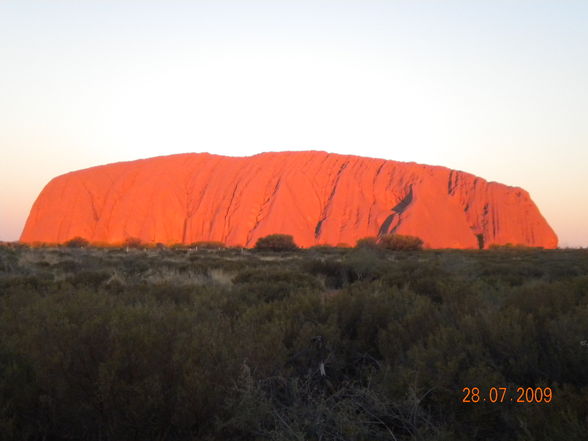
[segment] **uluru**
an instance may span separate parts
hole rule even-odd
[[[314,151],[263,153],[248,157],[230,157],[204,153],[187,153],[104,165],[68,173],[52,179],[38,196],[30,212],[21,237],[22,242],[63,243],[75,237],[82,237],[93,243],[118,244],[135,237],[146,243],[185,244],[201,241],[219,241],[229,245],[252,247],[260,237],[275,233],[291,234],[299,246],[307,247],[318,244],[354,244],[359,238],[394,233],[421,237],[427,248],[449,248],[474,249],[509,243],[548,248],[557,248],[557,237],[525,190],[482,179],[471,174],[442,167]]]

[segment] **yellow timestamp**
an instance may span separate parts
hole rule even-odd
[[[506,387],[491,387],[486,390],[482,390],[477,387],[464,387],[462,390],[463,395],[462,402],[467,404],[488,403],[502,403],[506,402],[519,403],[548,403],[552,402],[553,396],[553,390],[549,387],[517,387],[514,393]]]

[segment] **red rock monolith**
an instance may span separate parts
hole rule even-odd
[[[62,243],[79,236],[92,242],[116,244],[135,237],[147,243],[191,243],[199,241],[221,241],[228,245],[253,246],[258,238],[275,233],[291,234],[299,245],[306,247],[317,244],[354,244],[358,238],[389,233],[419,236],[428,248],[475,248],[507,243],[552,248],[557,247],[557,237],[524,189],[483,180],[470,174],[441,167],[312,151],[264,153],[249,157],[226,157],[205,153],[181,154],[105,165],[72,172],[55,178],[46,185],[33,205],[21,237],[22,242]]]

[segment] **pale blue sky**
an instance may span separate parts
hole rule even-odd
[[[322,150],[447,166],[527,189],[560,238],[561,246],[588,246],[588,1],[241,1],[4,1],[0,3],[0,240],[17,240],[34,198],[52,177],[69,171],[110,162],[191,151],[233,155],[247,155],[270,150]]]

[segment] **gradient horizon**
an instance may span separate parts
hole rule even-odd
[[[588,247],[588,55],[588,1],[537,1],[510,2],[424,1],[305,1],[289,2],[187,1],[59,2],[8,1],[0,3],[0,240],[18,240],[31,205],[49,179],[67,172],[101,164],[185,152],[207,152],[241,157],[265,151],[314,150],[444,166],[527,190],[559,238],[560,246]]]

